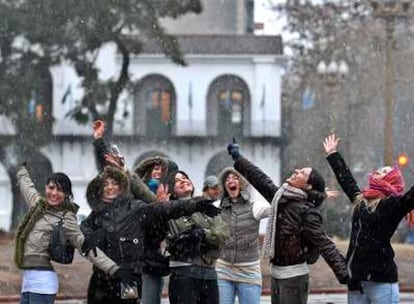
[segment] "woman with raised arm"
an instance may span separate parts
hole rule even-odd
[[[341,155],[337,150],[340,139],[333,134],[324,139],[323,144],[327,159],[341,187],[350,200],[354,207],[353,211],[351,236],[347,256],[347,264],[351,278],[348,285],[348,303],[353,304],[384,304],[399,303],[398,271],[394,259],[394,252],[390,242],[392,237],[400,222],[414,207],[414,186],[404,194],[404,179],[398,167],[391,167],[387,166],[371,172],[368,177],[368,188],[360,189]]]
[[[95,155],[98,162],[98,167],[102,170],[107,166],[112,166],[127,172],[131,181],[131,193],[135,199],[139,199],[148,203],[168,200],[169,196],[166,196],[163,185],[159,186],[161,181],[167,174],[178,170],[176,163],[167,158],[159,156],[150,157],[143,160],[131,171],[125,170],[125,160],[118,150],[113,151],[105,141],[104,137],[105,131],[105,123],[100,120],[94,122],[93,143],[95,151]],[[160,304],[161,300],[163,284],[163,277],[169,274],[169,258],[163,254],[160,244],[166,238],[167,223],[154,222],[150,229],[146,229],[148,233],[145,234],[144,241],[145,260],[142,271],[142,304]]]
[[[271,275],[271,292],[272,304],[307,304],[309,285],[309,269],[308,264],[315,262],[320,253],[333,271],[340,283],[347,283],[348,277],[344,258],[340,253],[333,242],[328,236],[322,221],[322,217],[317,208],[322,202],[325,197],[325,183],[323,178],[316,169],[309,167],[298,169],[279,187],[260,169],[240,154],[239,145],[233,142],[227,148],[234,161],[234,168],[270,203],[271,207],[264,243],[264,254],[269,258],[271,265],[270,269]]]
[[[119,279],[128,279],[126,274],[118,265],[99,250],[90,246],[81,231],[77,222],[76,213],[79,207],[73,201],[71,181],[66,174],[58,172],[49,176],[45,186],[45,196],[41,195],[36,189],[25,166],[21,166],[17,172],[17,178],[22,196],[30,208],[20,225],[16,234],[15,262],[18,267],[23,270],[21,304],[45,304],[54,303],[58,288],[58,278],[51,261],[49,246],[53,229],[57,226],[59,221],[63,220],[63,230],[71,245],[85,252],[85,248],[93,249],[94,253],[89,253],[88,258],[95,266],[100,268],[103,273]]]
[[[145,250],[144,237],[155,223],[164,223],[171,219],[199,212],[214,216],[221,211],[212,205],[211,201],[203,199],[197,200],[192,199],[181,201],[167,201],[160,203],[148,203],[133,198],[129,190],[129,180],[127,175],[124,171],[108,165],[104,170],[89,183],[87,190],[87,200],[93,212],[81,223],[82,230],[89,239],[94,240],[94,244],[125,269],[129,270],[134,276],[135,293],[124,297],[120,283],[95,268],[88,287],[88,304],[104,304],[108,303],[115,304],[131,304],[140,303],[141,289],[141,276],[145,258]]]
[[[219,177],[220,185],[223,190],[223,195],[220,201],[219,205],[222,210],[221,216],[229,229],[229,238],[225,243],[216,264],[216,270],[218,277],[218,282],[220,298],[220,304],[234,304],[237,296],[239,304],[259,304],[261,296],[262,277],[260,263],[260,255],[259,232],[260,220],[268,216],[270,212],[270,203],[260,200],[252,201],[248,189],[248,183],[234,168],[224,168]]]

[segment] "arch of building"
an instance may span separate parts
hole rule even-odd
[[[232,74],[227,74],[216,77],[209,86],[207,94],[206,110],[207,116],[207,123],[209,135],[225,137],[240,136],[246,136],[250,134],[250,113],[251,95],[247,83],[239,76]],[[234,113],[237,111],[241,113]],[[234,122],[239,120],[241,122]]]
[[[133,121],[135,134],[158,138],[165,138],[175,133],[174,127],[176,119],[176,92],[173,84],[170,79],[160,74],[150,74],[143,77],[137,82],[132,91],[134,102],[134,117]]]
[[[227,152],[223,151],[215,154],[212,156],[207,165],[205,173],[205,177],[209,176],[210,175],[214,175],[218,177],[220,173],[224,168],[228,167],[232,167],[234,162],[231,158]]]

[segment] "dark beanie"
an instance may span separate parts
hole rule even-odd
[[[323,177],[322,176],[316,169],[312,168],[311,172],[309,176],[308,183],[309,184],[312,186],[312,189],[322,193],[326,192],[325,191],[325,182]]]

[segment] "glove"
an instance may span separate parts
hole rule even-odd
[[[97,252],[96,247],[100,247],[103,248],[105,247],[104,243],[106,239],[106,231],[103,229],[99,229],[89,234],[90,233],[85,234],[85,239],[81,247],[81,251],[82,255],[87,256],[88,256],[91,249],[95,257],[97,257]]]
[[[94,257],[97,257],[97,253],[96,246],[93,241],[92,241],[90,237],[89,239],[85,237],[85,239],[81,247],[81,252],[83,256],[89,256],[89,252],[92,251],[94,255]]]
[[[351,291],[359,291],[362,295],[364,292],[360,281],[352,278],[351,277],[348,281],[347,286],[348,284],[348,290]]]
[[[213,203],[214,202],[213,200],[209,200],[202,198],[197,198],[195,199],[197,211],[206,215],[210,217],[214,217],[221,213],[221,209],[214,206]]]
[[[227,150],[229,154],[230,155],[231,155],[233,160],[235,161],[239,159],[241,157],[239,149],[240,149],[239,145],[236,142],[235,138],[233,138],[233,143],[231,143],[227,146]]]
[[[132,286],[134,284],[135,280],[135,278],[132,271],[129,269],[123,268],[122,266],[114,273],[114,277],[118,279],[123,283],[126,285]]]

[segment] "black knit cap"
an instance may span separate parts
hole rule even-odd
[[[310,168],[312,169],[310,175],[309,174],[308,185],[309,183],[312,187],[312,189],[322,193],[326,192],[325,191],[325,181],[321,174],[314,168]]]

